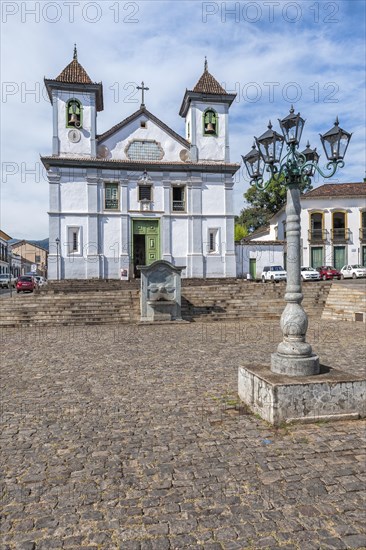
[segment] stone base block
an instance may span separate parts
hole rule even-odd
[[[180,320],[181,318],[180,305],[174,301],[157,300],[155,301],[146,301],[146,316],[141,315],[141,321],[162,322]]]
[[[291,357],[282,355],[278,353],[273,353],[271,356],[271,371],[280,374],[294,376],[305,376],[318,375],[320,371],[319,357],[314,354],[309,357]]]
[[[268,366],[260,366],[245,366],[239,367],[238,391],[240,399],[250,407],[253,412],[258,414],[265,420],[274,425],[278,425],[284,422],[315,422],[321,420],[332,420],[362,418],[366,417],[366,378],[353,375],[339,369],[327,367],[321,365],[319,374],[315,376],[306,376],[296,377],[273,373]]]

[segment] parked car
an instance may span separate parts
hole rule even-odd
[[[14,289],[16,286],[17,280],[18,279],[12,276],[9,279],[9,274],[4,273],[6,274],[0,274],[0,288],[10,288],[11,285]]]
[[[341,273],[335,268],[331,266],[322,266],[317,268],[316,268],[319,273],[322,280],[332,280],[333,278],[340,279],[341,277]]]
[[[286,280],[287,276],[287,272],[284,270],[282,266],[265,266],[263,269],[262,273],[261,278],[263,282],[270,281],[278,282],[278,281],[282,280]]]
[[[355,264],[353,265],[346,265],[342,267],[340,271],[341,273],[341,277],[342,279],[347,278],[352,278],[356,279],[357,278],[366,277],[366,267],[363,266],[359,264]]]
[[[33,277],[31,276],[22,276],[18,278],[17,286],[16,284],[17,293],[27,291],[32,293],[37,286],[37,285]]]
[[[303,281],[314,280],[320,280],[320,275],[318,271],[312,267],[308,267],[302,266],[301,269],[301,277]]]
[[[47,282],[45,278],[41,276],[37,275],[35,275],[33,276],[36,281],[38,286],[40,287],[45,285]]]

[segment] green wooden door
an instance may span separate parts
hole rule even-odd
[[[366,246],[363,246],[362,249],[362,265],[366,267]]]
[[[256,279],[256,259],[250,259],[249,262],[249,270],[252,281]]]
[[[324,265],[323,262],[323,247],[312,247],[311,250],[311,267],[316,268]]]
[[[346,263],[346,258],[345,247],[343,246],[334,246],[333,252],[334,262],[334,267],[338,270],[340,270]]]
[[[144,251],[145,265],[149,265],[155,261],[160,259],[160,241],[159,220],[133,220],[133,235],[140,235],[145,237],[145,249]],[[135,260],[136,254],[135,245],[134,247],[133,253],[133,257]],[[133,239],[137,241],[137,239]]]

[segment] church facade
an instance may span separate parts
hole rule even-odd
[[[147,89],[142,82],[142,102],[140,108],[124,120],[102,134],[97,134],[97,113],[103,110],[103,84],[93,82],[78,61],[75,48],[73,60],[56,79],[44,79],[53,109],[53,136],[52,155],[41,157],[49,180],[49,251],[48,274],[50,279],[131,278],[140,275],[137,266],[150,264],[159,258],[185,268],[182,277],[234,277],[236,273],[234,241],[233,176],[240,166],[229,162],[229,109],[236,96],[226,92],[208,71],[207,61],[202,75],[193,90],[186,90],[179,113],[185,120],[186,136],[182,137],[146,109],[143,95]]]

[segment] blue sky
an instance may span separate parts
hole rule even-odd
[[[104,88],[104,111],[98,115],[98,134],[103,132],[139,108],[138,96],[134,94],[135,86],[143,80],[150,88],[146,98],[147,108],[179,133],[184,134],[184,121],[177,115],[185,89],[192,88],[202,73],[205,54],[208,59],[210,73],[229,90],[239,94],[230,111],[231,160],[237,162],[249,151],[254,137],[265,131],[269,118],[277,128],[277,119],[286,116],[292,103],[306,120],[302,143],[304,147],[307,139],[322,152],[319,133],[329,130],[338,114],[342,128],[353,133],[344,168],[335,175],[331,182],[362,181],[365,171],[365,0],[299,0],[295,1],[269,0],[235,2],[167,1],[56,1],[32,2],[4,0],[1,5],[2,129],[1,228],[12,236],[33,239],[48,237],[48,186],[39,162],[39,155],[51,153],[52,129],[52,113],[43,85],[43,77],[54,78],[72,60],[73,44],[77,43],[79,60],[94,81],[102,81]],[[243,194],[250,184],[242,169],[235,182],[235,212],[239,213],[244,205]],[[322,184],[322,179],[317,177],[315,185]]]

